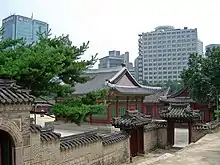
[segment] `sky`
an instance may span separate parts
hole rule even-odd
[[[108,55],[108,50],[120,50],[122,53],[126,51],[130,51],[130,59],[132,63],[138,55],[138,34],[144,32],[153,31],[156,26],[165,25],[170,25],[179,28],[187,27],[192,28],[198,28],[198,35],[200,40],[203,41],[204,45],[216,43],[220,43],[220,13],[218,0],[204,0],[202,1],[196,0],[128,0],[0,0],[0,20],[12,14],[18,14],[29,17],[33,14],[34,18],[48,23],[51,29],[52,34],[57,36],[63,34],[69,34],[71,39],[75,45],[79,45],[84,42],[90,41],[90,47],[83,58],[88,58],[98,52],[98,58],[100,58]]]

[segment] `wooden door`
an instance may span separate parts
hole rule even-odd
[[[0,144],[0,165],[2,165],[2,157],[1,146],[1,142]]]
[[[138,144],[139,142],[138,147],[139,147],[138,150],[139,153],[144,154],[144,135],[143,131],[144,133],[144,129],[145,128],[142,127],[138,128]]]
[[[138,150],[137,139],[138,141],[137,136],[137,129],[133,130],[132,129],[130,136],[131,134],[130,143],[130,149],[131,155],[132,157],[137,156]]]
[[[167,141],[169,146],[173,146],[174,144],[174,123],[173,122],[168,120],[167,124],[168,122],[167,129]]]

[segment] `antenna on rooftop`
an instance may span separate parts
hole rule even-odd
[[[33,20],[33,13],[32,11],[31,19]]]

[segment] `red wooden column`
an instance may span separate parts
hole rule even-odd
[[[153,102],[152,109],[152,117],[156,116],[155,115],[155,104]]]
[[[118,96],[116,96],[116,106],[115,104],[116,108],[115,106],[116,112],[116,117],[120,116],[119,115],[119,110],[118,112],[119,107],[118,102]]]
[[[172,147],[174,144],[174,125],[173,121],[169,120],[167,122],[167,138],[168,146]]]
[[[129,110],[129,97],[127,95],[126,100],[126,110]]]
[[[110,105],[111,107],[110,100],[110,96],[108,96],[107,103],[108,104],[107,109],[107,120],[110,124],[111,120],[111,109]]]
[[[137,111],[138,107],[138,99],[135,95],[135,108]]]
[[[0,144],[0,165],[2,165],[2,161],[1,154],[2,156],[1,150],[2,152],[1,147],[1,142]]]
[[[144,99],[144,98],[141,97],[141,109],[142,113],[146,114],[145,108],[145,104],[143,103]]]
[[[140,154],[140,139],[139,128],[136,129],[137,135],[137,154]]]

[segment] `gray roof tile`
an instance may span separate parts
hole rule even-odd
[[[143,126],[151,122],[153,120],[150,118],[151,117],[142,113],[138,112],[138,110],[129,111],[127,110],[125,114],[126,115],[120,116],[122,117],[117,117],[113,118],[112,125],[116,127],[117,128],[131,128],[136,127]]]
[[[170,104],[170,106],[166,109],[160,111],[160,114],[161,118],[168,120],[171,119],[177,121],[186,121],[199,120],[200,118],[200,113],[198,113],[198,111],[193,110],[190,108],[190,104]]]
[[[105,83],[106,79],[109,79],[113,77],[118,71],[112,71],[110,72],[92,73],[85,75],[90,77],[94,79],[91,80],[86,82],[87,83],[80,84],[76,84],[74,88],[75,90],[73,94],[84,94],[94,91],[106,88],[108,87],[106,85],[105,87]]]
[[[29,91],[22,89],[14,83],[16,82],[12,80],[10,80],[0,79],[0,103],[5,104],[23,103],[29,103],[34,102],[35,98],[35,97],[29,94]]]

